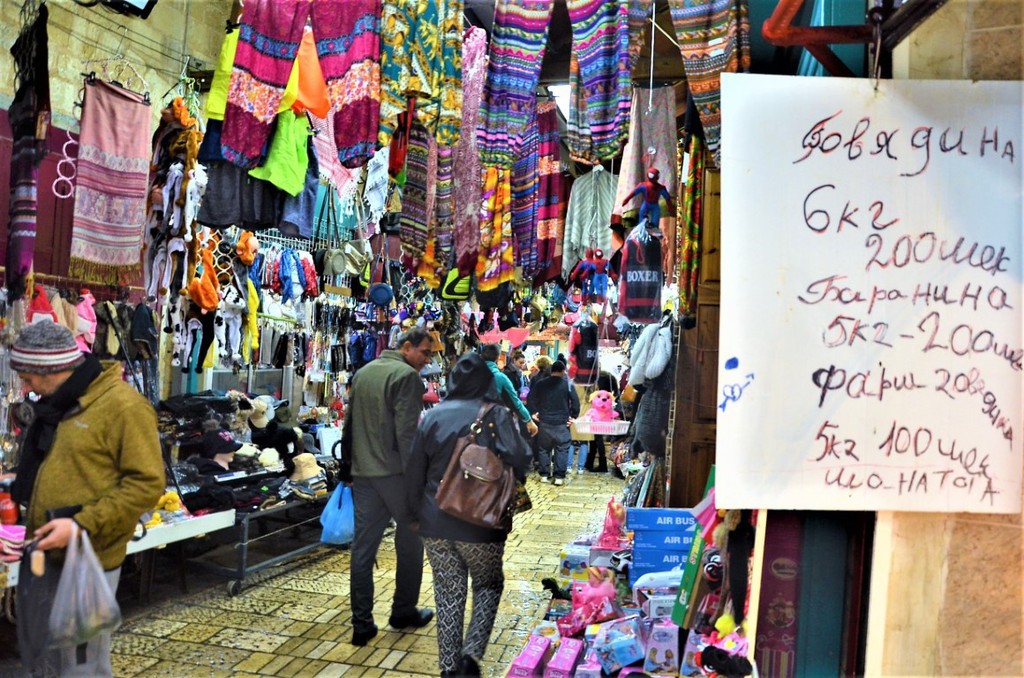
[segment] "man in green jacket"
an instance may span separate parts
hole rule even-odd
[[[19,503],[27,503],[26,533],[38,542],[38,550],[63,549],[69,544],[75,525],[87,532],[112,590],[116,591],[121,566],[140,515],[154,507],[166,487],[155,412],[149,402],[122,380],[119,364],[105,369],[93,355],[82,353],[69,329],[48,320],[24,327],[10,352],[10,366],[39,400],[23,405],[21,456],[11,493]],[[75,647],[61,652],[61,675],[111,675],[110,633],[104,633],[88,642],[84,653]]]
[[[389,625],[396,629],[425,627],[433,617],[433,610],[416,608],[419,597],[423,566],[423,543],[412,527],[412,515],[405,493],[403,476],[423,406],[424,385],[419,373],[432,357],[433,340],[425,330],[415,327],[398,337],[398,350],[386,350],[375,360],[360,368],[353,380],[347,415],[350,419],[352,480],[355,534],[351,548],[350,595],[353,617],[352,645],[364,646],[379,632],[373,617],[374,587],[373,569],[380,543],[391,519],[395,520],[396,584]]]

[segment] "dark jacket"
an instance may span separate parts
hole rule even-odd
[[[401,474],[407,461],[418,418],[423,408],[422,398],[425,388],[419,375],[404,359],[399,351],[385,350],[380,357],[361,368],[353,379],[350,404],[347,416],[352,419],[352,475],[359,477],[380,477]]]
[[[419,525],[419,534],[424,537],[475,543],[503,542],[506,538],[506,532],[470,524],[437,509],[435,497],[438,487],[451,458],[457,439],[468,432],[470,426],[485,401],[496,403],[484,419],[486,423],[494,423],[494,437],[490,446],[503,460],[514,468],[517,479],[524,480],[530,457],[529,446],[520,434],[514,418],[500,403],[491,373],[485,362],[477,354],[468,354],[461,359],[449,379],[450,393],[444,401],[425,413],[418,427],[405,473],[408,505],[415,508]]]
[[[579,399],[575,388],[561,375],[552,375],[533,383],[527,402],[527,407],[530,411],[538,414],[539,421],[544,424],[555,425],[566,425],[569,419],[577,417],[580,411]]]

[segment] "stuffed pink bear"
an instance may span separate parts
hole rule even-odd
[[[590,399],[591,407],[580,419],[587,421],[612,421],[619,418],[619,413],[614,409],[615,403],[614,397],[609,391],[603,390],[598,390],[591,394]]]

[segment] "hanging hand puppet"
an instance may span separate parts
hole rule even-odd
[[[671,197],[665,186],[659,183],[660,172],[656,167],[649,167],[647,175],[647,181],[637,185],[634,189],[624,200],[621,205],[625,206],[635,197],[639,195],[644,198],[639,211],[639,220],[643,221],[645,217],[649,220],[649,228],[658,228],[660,220],[660,199],[664,198],[668,206],[670,216],[674,216],[674,209]]]

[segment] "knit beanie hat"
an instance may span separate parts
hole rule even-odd
[[[39,374],[49,374],[76,369],[84,360],[84,356],[76,342],[71,330],[50,320],[43,320],[26,326],[19,334],[10,353],[10,365],[13,370],[20,373]]]

